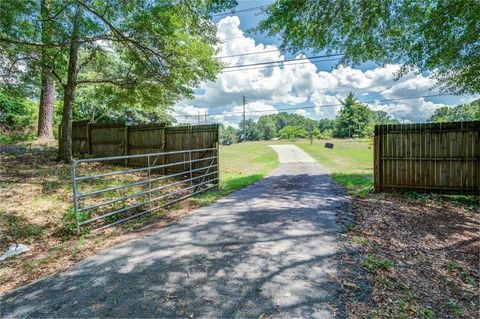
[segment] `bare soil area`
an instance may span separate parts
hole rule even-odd
[[[479,268],[480,254],[480,214],[479,207],[475,202],[470,205],[458,204],[440,197],[431,197],[414,194],[370,194],[364,197],[355,197],[354,202],[354,212],[356,219],[356,226],[350,226],[349,241],[358,247],[362,253],[356,263],[361,263],[371,282],[371,299],[360,301],[353,300],[348,310],[349,318],[479,318],[480,278]],[[350,298],[360,286],[351,284]]]

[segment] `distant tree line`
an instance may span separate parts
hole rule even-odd
[[[429,122],[456,122],[465,121],[480,120],[480,98],[470,103],[465,104],[461,104],[454,107],[443,107],[436,109],[432,116],[426,120]]]
[[[238,129],[231,127],[221,127],[220,137],[222,144],[232,144],[242,140],[252,141],[263,140],[269,140],[274,138],[295,140],[301,138],[308,138],[312,140],[316,138],[326,139],[333,138],[360,138],[373,136],[374,126],[378,124],[399,124],[400,122],[384,111],[373,111],[366,105],[359,102],[353,93],[349,93],[345,99],[341,101],[342,107],[334,119],[324,118],[316,121],[298,114],[291,114],[284,112],[261,116],[257,121],[250,119],[241,122]],[[480,120],[480,99],[468,104],[464,104],[453,107],[444,107],[437,109],[427,121],[432,122],[443,122]]]
[[[373,128],[375,124],[385,124],[400,123],[384,111],[372,111],[368,106],[363,104],[358,101],[353,93],[349,93],[345,99],[341,101],[342,107],[336,117],[332,119],[327,118],[319,120],[311,119],[298,114],[291,114],[284,112],[261,116],[257,121],[250,119],[240,123],[238,131],[231,127],[223,128],[221,136],[222,143],[227,144],[231,144],[237,141],[242,140],[243,132],[245,132],[244,140],[254,141],[259,140],[269,140],[273,138],[287,139],[294,140],[300,138],[320,138],[324,139],[333,138],[358,138],[367,136],[373,132]]]

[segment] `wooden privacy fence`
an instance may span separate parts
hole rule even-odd
[[[411,124],[376,125],[375,129],[374,146],[374,185],[376,191],[411,190],[436,193],[480,195],[480,142],[479,137],[480,121],[466,122]]]
[[[218,148],[218,124],[175,127],[167,127],[162,124],[129,126],[114,124],[110,125],[102,124],[93,124],[78,122],[74,122],[72,129],[72,153],[82,157],[107,157],[187,150],[199,149]],[[183,158],[187,153],[168,155],[158,158],[158,164],[165,164],[191,160],[213,156],[213,151],[197,153],[192,153],[192,159]],[[147,165],[145,157],[126,159],[124,165],[135,166],[143,166]],[[187,167],[172,166],[168,171],[182,171]],[[193,168],[201,163],[195,163]]]

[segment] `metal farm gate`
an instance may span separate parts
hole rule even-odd
[[[204,125],[169,127],[159,124],[126,126],[122,124],[92,124],[84,122],[74,122],[72,128],[72,152],[77,157],[83,158],[74,162],[71,168],[74,209],[77,230],[88,224],[95,224],[95,228],[100,229],[132,219],[160,209],[206,190],[218,187],[219,182],[218,135],[219,125]]]
[[[84,159],[76,160],[71,167],[71,175],[73,195],[73,200],[77,231],[83,226],[89,224],[95,224],[97,230],[133,219],[173,204],[196,194],[218,187],[219,183],[219,162],[218,147],[210,148],[193,149],[145,154]],[[125,163],[135,163],[135,167],[125,167]]]

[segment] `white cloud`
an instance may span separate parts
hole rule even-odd
[[[420,122],[431,116],[436,109],[442,107],[446,106],[446,104],[427,101],[423,98],[416,99],[399,101],[398,103],[389,103],[385,104],[379,103],[373,103],[368,105],[374,110],[380,110],[385,111],[391,115],[395,118],[400,120],[404,118],[412,122]]]
[[[245,112],[249,119],[250,118],[254,117],[259,117],[263,115],[274,114],[278,112],[277,108],[272,105],[257,101],[253,102],[245,104]],[[229,111],[225,111],[223,115],[227,117],[238,117],[242,116],[243,110],[243,106],[235,106]]]
[[[265,110],[265,112],[252,113],[248,114],[249,119],[277,112],[279,104],[295,106],[300,105],[313,105],[316,118],[324,117],[333,118],[341,106],[321,107],[324,105],[339,104],[338,97],[343,97],[351,91],[364,100],[372,100],[367,97],[372,93],[378,100],[437,94],[439,90],[435,88],[435,80],[417,72],[411,72],[397,80],[397,73],[400,69],[400,65],[387,65],[364,71],[347,66],[341,66],[328,72],[318,70],[315,64],[307,61],[283,68],[279,66],[264,68],[249,67],[249,70],[232,69],[219,74],[214,82],[203,83],[201,93],[197,94],[194,100],[178,105],[175,113],[191,115],[203,114],[208,108],[209,113],[220,114],[210,118],[219,121],[239,122],[242,114],[227,114],[231,112],[242,112],[242,94],[248,97],[247,112]],[[217,36],[224,40],[219,46],[220,51],[218,56],[234,55],[248,53],[262,53],[221,59],[228,65],[241,65],[285,60],[284,56],[279,53],[276,46],[256,43],[254,39],[247,37],[240,28],[240,20],[235,15],[219,20]],[[384,110],[397,118],[405,117],[412,121],[423,121],[438,107],[445,106],[441,103],[435,103],[420,99],[394,101],[386,103],[371,103],[371,108]],[[305,114],[302,110],[296,114]],[[297,58],[303,58],[300,54]]]

